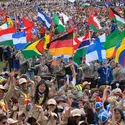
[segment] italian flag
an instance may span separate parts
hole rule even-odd
[[[55,34],[56,33],[64,32],[65,31],[65,27],[55,12],[53,16],[53,21],[56,26],[57,26],[55,30]]]
[[[16,31],[15,28],[11,27],[4,30],[1,30],[0,33],[0,45],[12,46],[13,45],[13,41],[12,37],[13,33],[17,32]]]
[[[88,24],[89,26],[92,30],[97,32],[102,29],[102,28],[98,19],[92,14],[91,14],[88,20]]]
[[[119,26],[123,27],[125,25],[125,21],[115,10],[111,9],[110,8],[110,13],[109,14],[110,18],[116,22]]]

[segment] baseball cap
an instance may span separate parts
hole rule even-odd
[[[98,109],[102,107],[103,105],[103,103],[101,102],[96,102],[94,106],[95,109]]]
[[[77,116],[81,116],[82,113],[81,113],[80,109],[74,109],[71,111],[71,115],[74,117]]]
[[[22,83],[27,83],[27,80],[24,78],[20,78],[19,81],[19,85],[24,84]]]
[[[56,100],[54,99],[49,99],[47,103],[47,105],[57,105]]]

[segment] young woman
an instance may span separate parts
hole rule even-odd
[[[124,116],[122,110],[118,108],[115,108],[113,111],[112,121],[114,125],[124,125]]]

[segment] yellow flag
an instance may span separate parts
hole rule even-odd
[[[14,25],[13,21],[9,18],[7,18],[7,21],[10,27],[13,27]]]

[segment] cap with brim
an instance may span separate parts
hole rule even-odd
[[[80,117],[81,116],[81,112],[80,109],[75,109],[71,111],[71,114],[73,117],[78,116]]]
[[[82,83],[83,87],[87,85],[90,85],[91,83],[92,82],[88,82],[86,81]]]
[[[47,105],[57,105],[56,100],[54,99],[49,99],[47,103]]]
[[[18,122],[18,120],[13,120],[12,118],[8,118],[7,122],[9,123],[7,124],[13,124]]]
[[[20,78],[19,81],[19,85],[24,84],[22,83],[27,83],[27,80],[24,78]]]

